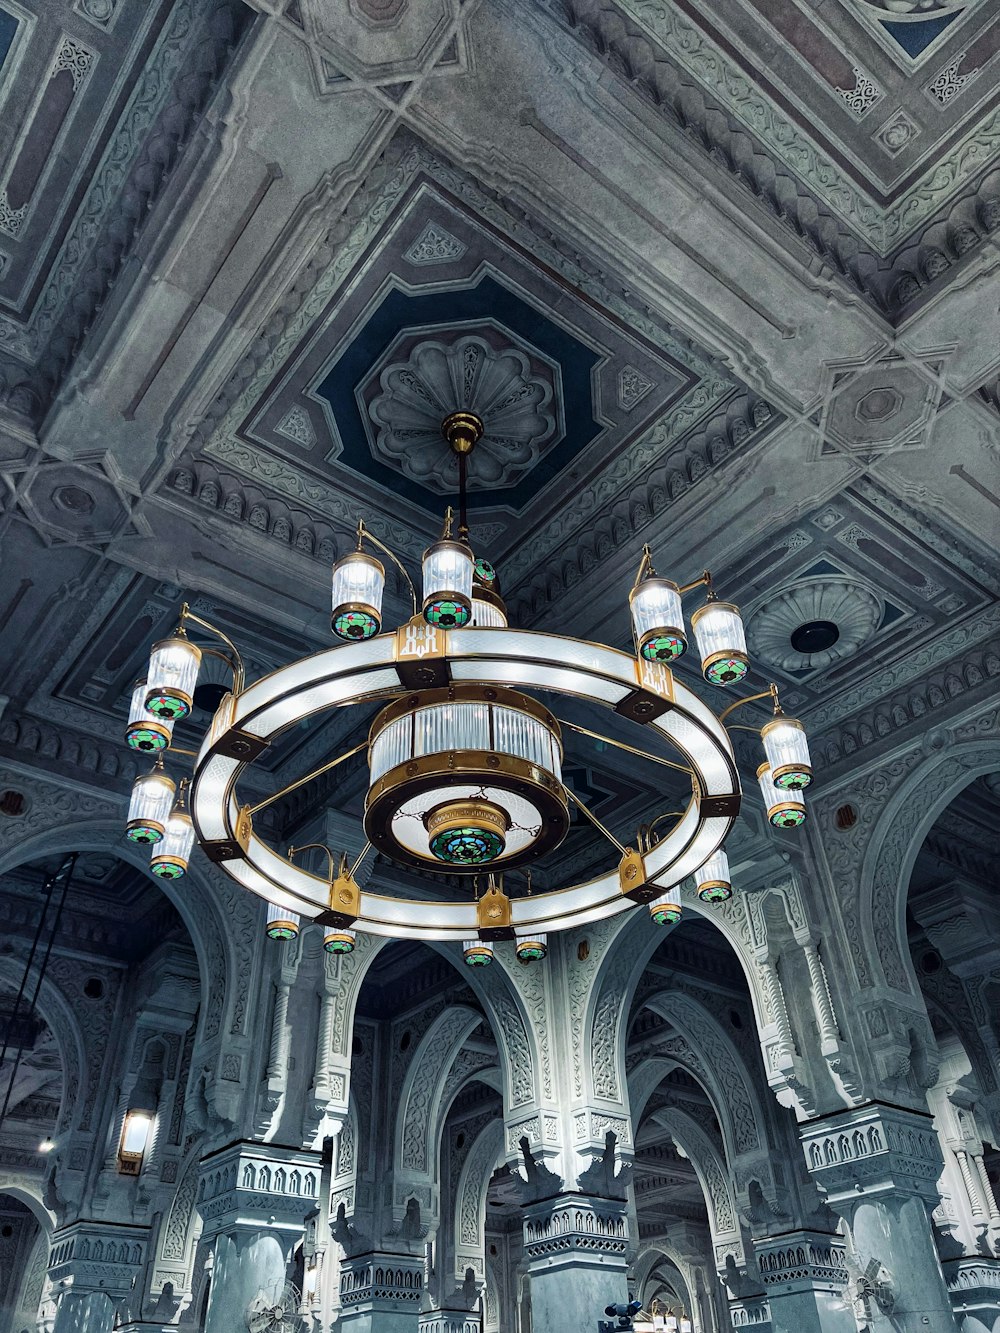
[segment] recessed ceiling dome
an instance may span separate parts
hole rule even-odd
[[[862,584],[837,576],[824,576],[798,582],[768,600],[749,615],[746,628],[750,652],[771,666],[788,671],[819,670],[852,655],[875,635],[882,618],[882,603],[872,590]]]

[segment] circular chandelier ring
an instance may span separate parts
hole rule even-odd
[[[234,788],[242,771],[280,732],[311,715],[338,706],[367,703],[449,682],[548,690],[605,706],[657,733],[684,756],[694,772],[694,794],[681,819],[645,856],[649,879],[665,891],[696,871],[722,844],[739,811],[740,784],[728,733],[709,708],[662,665],[637,659],[619,650],[528,630],[468,629],[445,631],[413,622],[394,633],[325,650],[278,670],[249,687],[218,714],[198,754],[191,794],[191,814],[204,849],[235,881],[269,901],[305,915],[318,915],[329,907],[329,882],[288,862],[243,823]],[[356,928],[392,938],[465,939],[477,932],[477,903],[384,896],[362,890]],[[609,873],[569,888],[511,899],[512,920],[516,928],[553,931],[602,919],[630,907],[615,866]]]

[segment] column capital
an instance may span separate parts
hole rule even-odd
[[[581,1195],[567,1194],[524,1206],[523,1236],[525,1257],[530,1264],[543,1260],[546,1270],[580,1266],[624,1268],[630,1246],[625,1202]]]
[[[877,1195],[917,1196],[928,1202],[937,1202],[937,1183],[944,1165],[939,1144],[930,1115],[872,1102],[799,1126],[808,1169],[831,1206]]]
[[[78,1220],[58,1229],[53,1233],[50,1252],[48,1274],[55,1288],[65,1286],[77,1294],[100,1292],[113,1298],[129,1294],[146,1261],[149,1239],[149,1228],[115,1223]]]
[[[842,1236],[808,1230],[798,1230],[753,1242],[764,1290],[772,1295],[821,1290],[842,1293],[848,1283],[845,1242]]]
[[[424,1290],[424,1256],[373,1251],[368,1253],[342,1260],[340,1270],[340,1295],[343,1320],[354,1314],[373,1314],[408,1313],[416,1316]]]
[[[317,1204],[321,1170],[319,1153],[247,1141],[236,1141],[202,1159],[197,1205],[204,1222],[204,1235],[208,1237],[220,1233],[267,1231],[297,1236],[302,1232],[304,1217]]]

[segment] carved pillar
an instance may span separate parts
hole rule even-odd
[[[855,1316],[862,1328],[897,1333],[943,1333],[956,1327],[929,1215],[938,1202],[937,1183],[942,1167],[940,1147],[930,1117],[874,1102],[800,1127],[808,1168],[829,1205],[842,1216],[848,1227],[847,1265]]]
[[[294,1243],[303,1235],[305,1216],[317,1206],[321,1171],[318,1154],[256,1143],[236,1142],[202,1160],[197,1206],[204,1221],[203,1239],[211,1242],[212,1280],[203,1333],[228,1333],[246,1326],[246,1311],[263,1290],[265,1297],[278,1305],[284,1288],[286,1268]]]
[[[850,1278],[846,1266],[844,1239],[839,1236],[804,1230],[783,1233],[780,1237],[755,1240],[754,1248],[768,1301],[772,1333],[856,1333],[856,1323],[843,1297]]]
[[[56,1307],[54,1333],[109,1333],[120,1313],[117,1302],[127,1302],[144,1270],[149,1242],[149,1228],[102,1222],[78,1221],[58,1229],[53,1235],[48,1271]]]
[[[628,1301],[627,1275],[629,1243],[626,1204],[619,1201],[565,1194],[524,1206],[524,1260],[530,1281],[531,1329],[564,1333],[594,1333],[598,1321],[604,1321],[607,1304]]]
[[[340,1325],[344,1333],[418,1333],[421,1300],[424,1288],[424,1257],[420,1255],[372,1251],[363,1255],[345,1258],[340,1266]],[[451,1329],[443,1325],[440,1333],[452,1333]],[[440,1313],[435,1317],[445,1319]]]
[[[277,986],[271,1027],[269,1053],[266,1074],[268,1085],[283,1088],[286,1075],[290,1035],[287,1024],[287,1015],[290,987],[283,979]]]

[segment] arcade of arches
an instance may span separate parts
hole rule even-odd
[[[607,1305],[636,1297],[646,1315],[701,1333],[1000,1333],[1000,360],[1000,22],[988,0],[0,0],[0,1333],[600,1333]],[[469,464],[469,539],[497,568],[511,624],[630,650],[628,595],[644,544],[681,584],[710,567],[718,594],[741,607],[753,667],[808,730],[815,773],[801,829],[771,828],[754,777],[767,705],[750,704],[732,737],[745,791],[728,847],[734,896],[710,905],[683,883],[679,924],[656,926],[645,906],[548,936],[548,957],[523,965],[502,941],[491,967],[467,967],[457,944],[393,941],[360,931],[352,954],[329,954],[315,925],[282,942],[265,937],[265,907],[196,849],[183,878],[159,881],[123,831],[132,780],[149,765],[121,739],[135,681],[184,600],[239,644],[251,680],[330,645],[330,571],[361,519],[415,571],[457,482],[438,428],[441,408],[477,411],[488,427]],[[359,851],[368,772],[363,753],[326,773],[324,763],[364,743],[374,711],[352,705],[286,729],[246,779],[272,845]],[[678,774],[567,728],[562,774],[575,799],[623,841],[686,798]],[[544,891],[585,880],[608,864],[601,833],[578,814],[533,881]],[[193,751],[227,682],[223,662],[206,657],[192,714],[174,734]],[[362,885],[425,893],[414,875],[369,851],[357,868]],[[702,678],[692,650],[675,673],[718,712],[729,698]],[[389,568],[384,624],[407,618],[407,588]]]

